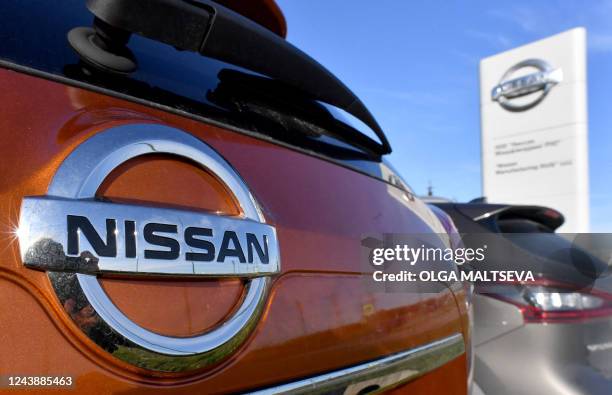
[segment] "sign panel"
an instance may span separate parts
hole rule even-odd
[[[554,36],[483,59],[480,64],[481,127],[483,194],[492,203],[502,203],[543,205],[559,210],[566,218],[565,225],[560,228],[562,232],[589,232],[587,85],[586,87],[586,31],[582,28],[576,28]]]

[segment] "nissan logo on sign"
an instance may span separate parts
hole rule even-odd
[[[530,59],[517,63],[504,73],[498,84],[493,89],[491,95],[491,99],[497,102],[506,110],[515,112],[524,111],[533,108],[543,100],[552,88],[563,80],[563,71],[559,68],[553,68],[548,62],[538,59]],[[531,70],[536,71],[526,74],[524,73]]]

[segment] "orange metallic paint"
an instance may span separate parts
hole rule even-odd
[[[243,294],[243,286],[241,281],[237,279],[198,281],[183,280],[183,281],[140,279],[104,279],[99,281],[115,305],[136,323],[150,330],[164,335],[181,337],[192,336],[202,333],[218,324],[233,311]]]
[[[408,207],[416,203],[398,199],[399,189],[337,165],[237,133],[122,100],[6,70],[0,69],[0,175],[0,301],[0,374],[59,374],[75,376],[77,390],[83,393],[145,393],[155,388],[174,393],[230,392],[271,385],[386,356],[462,330],[462,321],[453,294],[448,291],[429,296],[400,293],[373,293],[366,287],[359,263],[359,243],[362,233],[429,232],[427,224]],[[22,196],[44,195],[57,166],[76,146],[99,131],[115,125],[146,122],[164,124],[185,130],[211,145],[236,168],[261,204],[268,222],[276,226],[280,244],[282,272],[274,281],[267,307],[254,333],[233,356],[211,369],[184,374],[153,373],[122,363],[97,347],[81,333],[55,297],[45,273],[25,269],[20,262],[14,231]],[[210,205],[200,206],[190,184],[174,183],[172,195],[159,191],[137,196],[148,184],[146,178],[119,187],[107,186],[104,195],[213,209]],[[454,362],[404,386],[398,390],[448,393],[448,387],[465,394],[465,358],[461,357]],[[104,282],[122,308],[136,319],[140,308],[148,315],[154,306],[167,305],[169,292],[148,292],[149,305],[141,305],[142,298],[126,299],[119,289],[132,283]],[[159,324],[158,331],[183,334],[214,324],[198,313],[180,322],[181,311],[174,313],[169,308],[155,317],[172,317],[177,321]],[[208,302],[195,291],[184,300],[183,311],[205,309]],[[162,162],[145,165],[146,170],[163,174]],[[163,286],[152,283],[146,287],[161,290]],[[187,200],[177,201],[178,194],[188,195]],[[215,311],[230,309],[230,301]],[[141,315],[142,324],[154,325]],[[172,172],[183,172],[179,163]],[[211,186],[211,196],[220,191]],[[227,301],[236,297],[229,291]]]
[[[97,196],[113,201],[138,204],[139,203],[152,204],[213,212],[223,215],[240,215],[239,207],[223,184],[215,177],[195,164],[185,160],[159,155],[145,155],[126,162],[113,171],[99,188]],[[175,193],[185,188],[189,186],[189,193]]]
[[[467,388],[461,385],[453,386],[448,383],[458,383],[465,381],[464,372],[466,369],[466,361],[465,356],[461,356],[436,370],[434,374],[425,375],[405,385],[396,388],[386,393],[389,395],[424,394],[463,395],[467,393]]]

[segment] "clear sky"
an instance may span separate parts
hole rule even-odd
[[[481,195],[479,95],[478,65],[481,58],[579,26],[587,28],[588,44],[588,77],[591,219],[591,231],[612,233],[612,1],[535,1],[525,0],[503,1],[420,1],[380,0],[375,2],[359,0],[277,0],[288,21],[288,40],[315,58],[343,80],[368,106],[386,132],[394,149],[389,159],[417,193],[425,194],[429,180],[434,186],[434,194],[466,201]]]

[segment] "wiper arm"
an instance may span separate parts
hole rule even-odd
[[[190,1],[186,0],[87,0],[87,7],[95,16],[94,29],[75,28],[69,34],[69,41],[85,62],[107,72],[130,73],[136,66],[136,61],[126,45],[130,35],[134,33],[173,46],[178,49],[191,51],[265,75],[297,88],[312,98],[334,105],[359,119],[376,133],[380,143],[364,135],[370,149],[379,154],[391,153],[391,148],[384,133],[370,112],[356,95],[329,71],[313,59],[283,39],[254,22],[229,9],[209,0]]]

